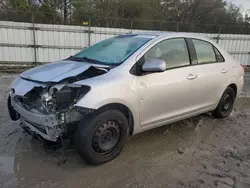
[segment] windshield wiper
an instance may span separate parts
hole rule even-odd
[[[95,64],[100,64],[105,65],[109,63],[99,61],[97,60],[85,57],[80,57],[70,56],[68,59],[70,60],[83,62],[87,62]]]
[[[115,67],[121,64],[119,63],[120,64],[116,63],[112,63],[104,62],[97,60],[85,57],[81,57],[70,56],[70,57],[66,59],[69,60],[70,60],[82,62],[87,62],[95,64],[105,65],[113,67]]]

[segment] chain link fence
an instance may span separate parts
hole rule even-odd
[[[207,33],[242,34],[250,34],[250,23],[232,24],[211,24],[189,23],[184,23],[172,21],[157,20],[139,19],[133,19],[113,17],[103,17],[92,15],[78,15],[75,17],[70,17],[65,21],[62,14],[55,12],[24,11],[18,10],[0,10],[0,21],[5,21],[26,22],[30,23],[31,22],[44,24],[67,25],[84,26],[84,22],[89,24],[94,27],[120,28],[128,29],[149,30],[165,31],[186,32]]]

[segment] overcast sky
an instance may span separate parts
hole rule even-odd
[[[250,0],[225,0],[228,2],[232,2],[232,3],[237,5],[241,5],[241,6],[244,12],[245,11],[250,9]]]

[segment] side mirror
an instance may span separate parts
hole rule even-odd
[[[158,59],[152,59],[150,60],[145,62],[142,68],[143,71],[146,72],[162,72],[166,70],[167,68],[166,62],[164,60]]]

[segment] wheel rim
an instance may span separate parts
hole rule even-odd
[[[227,112],[231,110],[233,104],[233,100],[232,96],[228,93],[227,93],[223,96],[222,100],[221,107],[222,112]]]
[[[99,126],[94,135],[92,143],[92,146],[95,152],[96,152],[103,155],[107,154],[113,151],[119,143],[121,135],[120,134],[121,132],[119,123],[115,121],[106,121]]]

